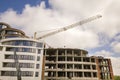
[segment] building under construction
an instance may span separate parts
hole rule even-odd
[[[45,49],[44,52],[44,58],[43,63],[44,63],[43,67],[43,71],[42,80],[114,80],[113,78],[113,74],[112,67],[110,59],[108,59],[101,57],[96,57],[94,56],[90,57],[86,56],[88,55],[88,52],[84,50],[78,49],[61,48],[51,49],[52,48],[48,49]]]

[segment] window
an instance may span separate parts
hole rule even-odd
[[[20,73],[23,73],[20,75],[25,76],[33,76],[33,72],[28,71],[24,71]]]
[[[95,62],[95,58],[91,58],[91,62]]]
[[[83,72],[75,72],[74,75],[76,77],[83,77]]]
[[[19,63],[20,68],[34,68],[34,63]],[[11,67],[15,68],[16,66],[16,64],[11,62],[3,62],[3,67]]]
[[[39,69],[39,64],[36,64],[36,69]]]
[[[91,69],[90,65],[83,65],[84,69]]]
[[[8,47],[7,46],[6,51],[14,51],[12,47]]]
[[[37,61],[40,61],[40,56],[37,56]]]
[[[67,64],[67,69],[73,69],[73,64]]]
[[[37,45],[35,46],[39,47],[42,47],[43,45],[43,43],[36,43]]]
[[[65,57],[58,57],[58,61],[65,61]]]
[[[97,77],[97,72],[93,72],[93,77]]]
[[[83,62],[90,62],[90,58],[88,57],[83,57]]]
[[[35,41],[23,40],[15,40],[11,41],[8,41],[1,43],[5,45],[10,45],[23,46],[29,46],[42,47],[43,45],[43,43],[33,42]],[[9,37],[19,37],[17,36],[6,36]]]
[[[84,72],[84,76],[87,77],[91,77],[91,72]]]
[[[42,53],[41,52],[40,48],[38,51],[38,54]]]
[[[3,47],[1,45],[0,47],[0,51],[2,51]]]
[[[92,69],[95,70],[96,70],[96,65],[92,65]]]
[[[74,57],[74,61],[79,62],[83,61],[82,60],[82,58],[80,57]]]
[[[82,69],[82,64],[74,64],[74,69]]]
[[[15,71],[1,71],[1,76],[17,76],[17,72]],[[21,71],[21,75],[25,77],[28,76],[32,77],[33,76],[33,72],[31,71]]]
[[[8,47],[7,46],[6,51],[12,51],[16,50],[18,52],[28,52],[35,53],[36,51],[36,49],[32,48],[16,48],[12,47]]]
[[[18,34],[18,32],[12,31],[7,31],[7,34]]]
[[[36,72],[35,75],[35,77],[38,77],[39,76],[39,72]]]
[[[65,72],[58,72],[58,77],[65,77]]]

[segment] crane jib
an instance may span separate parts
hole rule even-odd
[[[83,25],[84,24],[92,21],[102,17],[101,15],[97,15],[92,17],[91,17],[83,20],[75,23],[67,26],[59,29],[55,31],[48,33],[42,36],[37,38],[38,40],[52,35],[56,34],[60,32],[65,31],[72,28],[76,27],[78,25]]]

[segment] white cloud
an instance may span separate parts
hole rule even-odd
[[[113,53],[109,52],[111,51],[109,51],[103,50],[99,51],[93,54],[96,56],[100,56],[107,57],[111,57]]]
[[[120,39],[120,35],[116,37],[116,38],[114,39],[119,41]]]
[[[90,31],[85,31],[73,29],[66,32],[62,32],[64,33],[59,34],[46,38],[46,40],[47,40],[49,44],[53,45],[55,47],[64,47],[64,46],[72,48],[92,48],[98,46],[99,42],[98,40],[98,36],[92,32]],[[54,41],[54,45],[53,43]],[[58,36],[60,37],[57,37]]]
[[[98,1],[94,0],[89,1],[87,0],[75,0],[77,1],[71,0],[50,0],[50,2],[52,5],[53,9],[58,10],[60,13],[65,14],[70,14],[74,16],[78,15],[76,16],[78,17],[79,15],[79,17],[88,15],[91,16],[89,15],[94,15],[95,12],[95,15],[97,11],[101,10],[101,9],[106,7],[107,5],[107,4],[111,3],[111,0],[105,0],[107,1],[103,0]],[[77,15],[74,15],[75,14]]]
[[[111,60],[112,65],[113,69],[114,75],[120,75],[120,63],[119,65],[120,61],[120,57],[109,57]]]
[[[120,53],[120,42],[116,41],[112,43],[111,42],[111,46],[114,52],[119,53]]]

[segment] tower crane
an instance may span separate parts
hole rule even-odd
[[[64,27],[52,32],[46,34],[40,37],[36,38],[36,36],[37,32],[34,33],[34,38],[38,40],[41,39],[45,38],[52,35],[56,34],[60,32],[62,32],[75,27],[78,25],[82,25],[86,23],[90,22],[97,19],[101,18],[102,16],[98,14],[98,15],[90,17],[81,21],[74,23],[70,25]]]
[[[16,70],[17,80],[22,80],[21,75],[20,63],[19,63],[18,59],[18,55],[16,53],[16,49],[14,49],[14,55],[15,65],[17,72]]]

